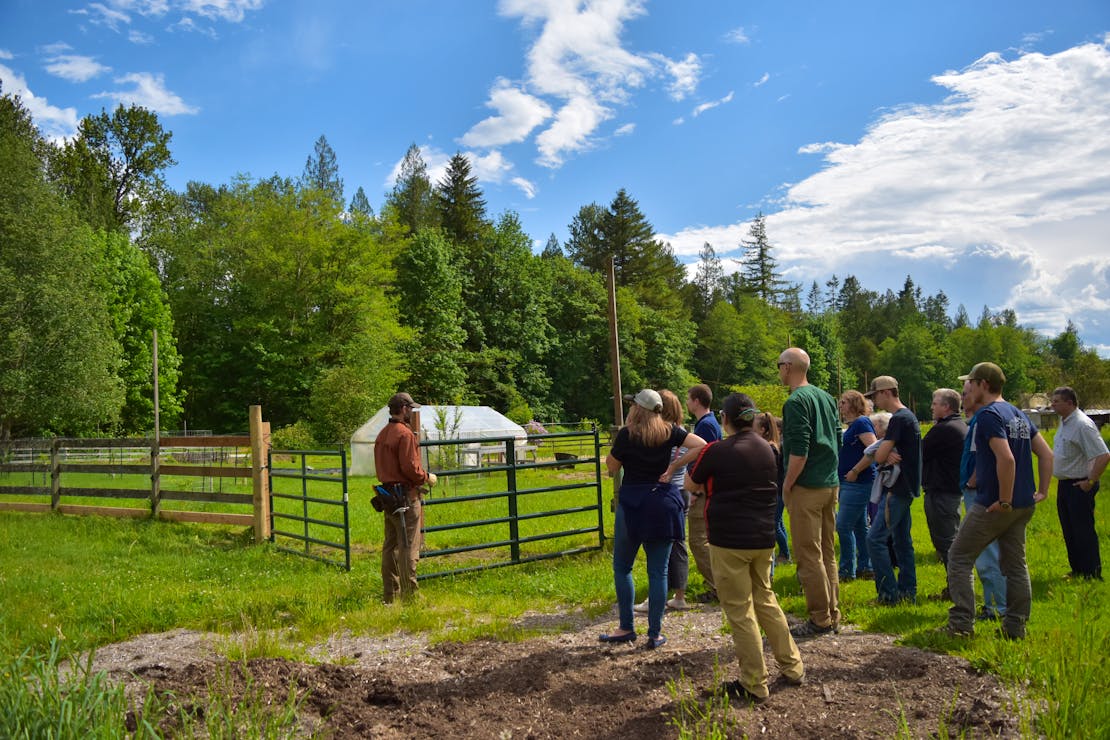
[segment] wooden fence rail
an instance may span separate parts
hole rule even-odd
[[[0,445],[0,510],[141,518],[152,517],[165,520],[252,526],[258,543],[269,538],[270,530],[267,452],[270,446],[269,424],[261,421],[261,407],[251,406],[250,436],[217,435],[146,438],[10,440]],[[251,479],[252,493],[169,490],[162,489],[163,477],[175,477]],[[126,475],[149,475],[149,484],[141,487],[109,486],[65,486],[62,478],[68,474]],[[176,510],[161,507],[164,501],[223,504],[243,507],[244,513]],[[69,503],[70,499],[143,499],[150,503],[145,508]],[[4,485],[4,478],[11,474],[23,474],[42,475],[43,485]],[[180,452],[198,448],[219,451],[212,455]],[[103,450],[130,454],[108,455],[108,462],[97,462]],[[201,464],[179,464],[179,457],[198,459]],[[49,501],[12,501],[16,498],[49,497]],[[234,463],[230,465],[205,464],[218,460]],[[81,451],[90,453],[82,459]]]

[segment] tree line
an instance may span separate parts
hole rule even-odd
[[[323,135],[317,140],[300,176],[240,177],[224,184],[190,183],[178,193],[164,183],[172,137],[153,113],[135,105],[84,118],[71,141],[45,142],[19,98],[4,94],[0,109],[0,437],[57,434],[149,433],[154,427],[152,334],[157,330],[161,426],[242,430],[247,406],[260,403],[274,426],[302,440],[344,440],[399,387],[426,402],[492,405],[519,422],[597,419],[607,423],[611,412],[605,270],[614,258],[623,386],[683,388],[703,380],[720,395],[740,386],[774,396],[776,356],[786,345],[802,346],[813,359],[810,381],[834,393],[863,386],[878,373],[897,376],[908,405],[927,418],[932,388],[950,385],[977,360],[991,359],[1006,369],[1008,398],[1071,383],[1086,403],[1110,401],[1110,364],[1084,345],[1073,325],[1049,340],[1018,324],[1013,310],[983,311],[975,322],[961,305],[953,312],[943,291],[926,297],[908,276],[901,292],[870,292],[851,274],[805,288],[782,279],[762,214],[752,223],[740,265],[726,264],[707,243],[690,275],[624,188],[606,204],[584,204],[571,219],[565,243],[552,235],[538,255],[515,212],[490,214],[467,157],[456,153],[439,182],[432,182],[416,145],[405,154],[396,182],[376,213],[361,186],[348,201],[335,154]]]

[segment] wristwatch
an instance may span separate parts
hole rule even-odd
[[[1008,510],[1012,509],[1012,504],[1008,501],[999,501],[999,507],[1004,510]]]

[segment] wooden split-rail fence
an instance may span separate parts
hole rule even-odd
[[[267,461],[270,444],[269,422],[262,422],[260,406],[251,406],[249,436],[179,436],[158,438],[13,440],[0,444],[0,510],[8,510],[138,518],[151,517],[173,521],[224,524],[253,527],[255,542],[269,539],[271,526],[269,481]],[[165,479],[176,481],[183,479],[251,479],[251,493],[198,490],[175,490],[162,486]],[[93,474],[106,477],[149,475],[149,486],[138,487],[87,486],[67,485],[66,475]],[[226,504],[243,511],[195,511],[163,507],[167,501]],[[76,502],[91,499],[146,499],[149,506],[129,507]],[[3,478],[22,474],[23,483],[7,485]],[[40,475],[42,484],[34,485]]]

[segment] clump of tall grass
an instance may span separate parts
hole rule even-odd
[[[317,728],[309,727],[298,716],[306,695],[291,681],[283,702],[270,702],[263,688],[255,683],[245,663],[233,664],[244,687],[241,692],[233,691],[232,667],[225,668],[207,687],[205,693],[179,697],[150,688],[133,695],[121,684],[112,682],[104,671],[93,672],[93,652],[81,658],[65,655],[55,639],[44,653],[35,654],[30,649],[0,664],[0,737],[21,740],[88,738],[92,740],[126,738],[140,740],[165,738],[256,739],[315,737]]]
[[[699,692],[681,670],[678,679],[668,679],[666,685],[668,692],[677,705],[675,710],[668,718],[668,724],[676,730],[680,740],[724,740],[731,736],[736,723],[729,711],[730,706],[729,697],[722,687],[724,672],[715,660],[713,672],[713,683],[714,689],[703,702]]]
[[[5,662],[0,670],[0,737],[17,739],[60,738],[159,738],[163,735],[146,717],[159,714],[159,702],[151,691],[142,702],[129,699],[123,686],[111,683],[104,672],[92,672],[92,653],[84,660],[65,658],[56,639],[44,654],[34,654],[28,650]]]

